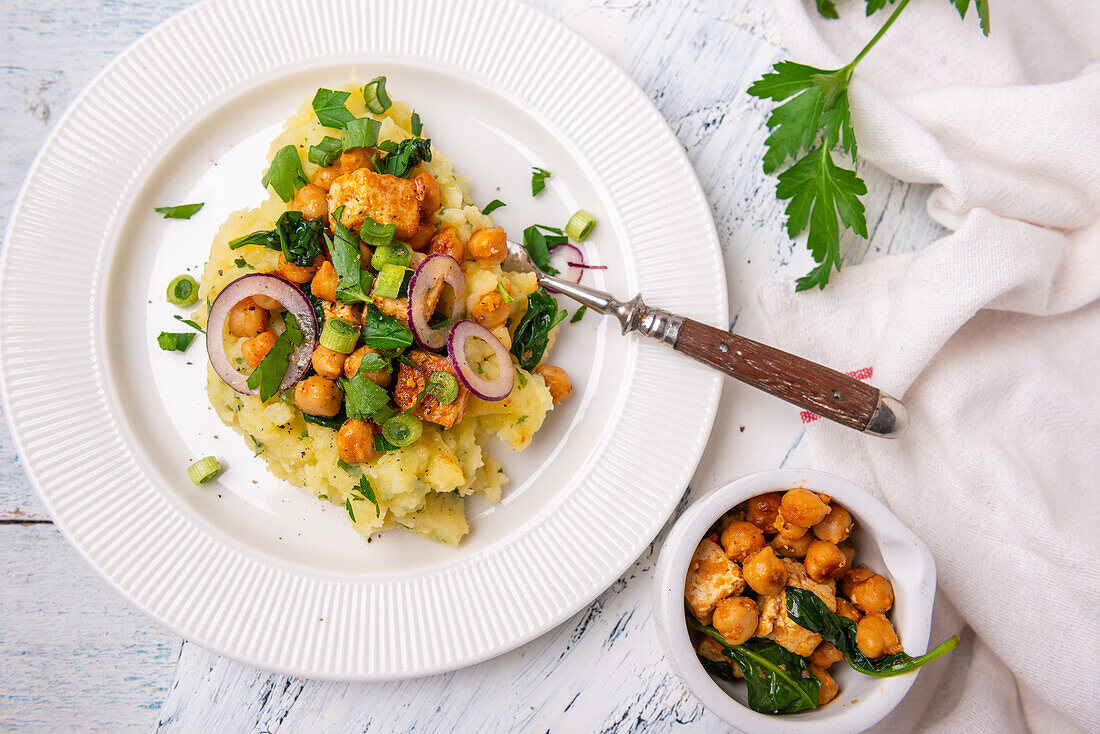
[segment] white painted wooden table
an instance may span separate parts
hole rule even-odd
[[[658,649],[650,601],[650,575],[661,536],[624,576],[575,618],[519,650],[471,668],[430,678],[384,684],[335,684],[272,675],[220,658],[176,637],[133,609],[84,564],[55,529],[26,481],[7,430],[0,426],[0,566],[4,574],[0,599],[0,730],[116,732],[157,728],[170,732],[425,731],[720,731],[728,729],[686,691]],[[711,202],[725,254],[734,326],[750,337],[769,338],[754,299],[758,285],[780,271],[798,275],[808,269],[808,254],[785,238],[771,180],[759,171],[766,108],[743,90],[784,53],[757,0],[536,0],[535,4],[566,23],[611,55],[657,104],[687,150]],[[26,171],[52,126],[77,93],[111,58],[147,30],[189,4],[183,0],[0,0],[0,126],[6,142],[0,161],[0,225],[4,226]],[[802,429],[796,409],[729,382],[712,441],[684,503],[735,475],[798,462]],[[845,241],[846,262],[857,262],[870,254],[919,248],[942,233],[924,214],[925,187],[904,185],[865,167],[870,241]]]

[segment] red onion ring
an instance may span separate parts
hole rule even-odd
[[[259,395],[259,389],[252,390],[247,387],[248,376],[240,373],[230,363],[224,349],[224,336],[229,310],[246,297],[261,295],[274,299],[297,318],[304,337],[302,343],[290,356],[288,369],[279,390],[284,390],[298,382],[309,368],[312,355],[317,343],[318,329],[316,317],[309,299],[299,287],[279,277],[269,274],[249,274],[230,283],[222,290],[212,304],[209,311],[206,337],[208,359],[220,379],[237,392],[248,395]]]
[[[497,338],[486,328],[472,321],[460,321],[452,326],[447,341],[448,355],[460,381],[475,396],[486,401],[497,401],[505,399],[511,393],[515,379],[515,373],[509,352]],[[486,342],[495,354],[500,368],[500,373],[496,379],[489,380],[475,372],[467,360],[466,351],[466,342],[472,338],[477,338]]]
[[[608,269],[608,266],[604,265],[589,265],[582,262],[568,262],[568,266],[579,268],[585,270],[589,269],[604,270]]]
[[[412,275],[409,285],[407,304],[407,317],[409,326],[418,344],[427,349],[441,349],[447,342],[448,335],[446,330],[429,327],[428,321],[432,314],[427,307],[428,294],[441,278],[452,287],[454,294],[454,310],[450,319],[460,319],[465,315],[467,283],[460,265],[454,258],[444,254],[434,254],[423,260]]]
[[[580,283],[585,268],[583,252],[573,244],[563,243],[550,248],[551,265],[560,271],[565,271],[560,277],[575,283]],[[560,263],[564,263],[564,267],[559,267],[554,263],[555,259]]]

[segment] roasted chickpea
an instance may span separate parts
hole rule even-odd
[[[499,291],[494,289],[483,294],[469,309],[469,316],[478,323],[488,329],[492,329],[505,323],[510,313],[510,306]]]
[[[749,556],[765,548],[765,541],[763,533],[754,524],[744,521],[736,521],[729,524],[721,534],[720,540],[728,558],[737,562],[742,562]]]
[[[339,282],[339,277],[331,261],[325,260],[313,278],[310,285],[310,292],[316,297],[332,302],[336,301],[336,292]]]
[[[319,375],[314,375],[296,383],[294,395],[295,405],[302,411],[311,415],[326,417],[333,417],[339,413],[344,393],[336,381]]]
[[[805,556],[804,565],[809,576],[817,582],[823,582],[839,577],[847,568],[847,561],[844,555],[835,544],[820,540],[814,539],[810,544]]]
[[[787,578],[787,571],[781,560],[775,554],[772,548],[767,547],[747,557],[743,564],[742,575],[747,585],[756,593],[765,596],[773,596],[782,591],[786,584]]]
[[[417,252],[423,252],[429,247],[430,243],[436,232],[436,227],[426,222],[422,222],[419,227],[415,235],[406,241],[406,244],[413,250]]]
[[[362,346],[351,354],[347,356],[343,364],[345,377],[349,379],[355,376],[358,372],[364,357],[368,354],[375,354],[375,350],[367,346]],[[390,383],[391,377],[391,373],[383,369],[376,371],[364,373],[369,380],[382,387],[386,387]]]
[[[257,305],[251,297],[246,297],[230,308],[227,317],[227,324],[230,334],[236,337],[255,337],[268,330],[270,323],[270,318],[268,312]]]
[[[883,614],[876,613],[865,616],[857,623],[856,638],[856,643],[860,651],[866,656],[873,659],[889,654],[895,654],[903,650],[893,626]]]
[[[374,172],[374,167],[371,161],[371,156],[374,152],[373,149],[360,147],[351,149],[342,153],[339,159],[339,164],[342,176],[365,167]]]
[[[804,528],[809,528],[821,521],[829,513],[829,506],[819,498],[816,493],[803,489],[794,489],[785,493],[782,497],[780,511],[783,517],[789,522]]]
[[[862,564],[851,569],[842,575],[839,581],[839,593],[843,596],[850,599],[852,591],[856,585],[870,578],[875,574]]]
[[[807,534],[808,529],[793,524],[789,522],[781,515],[778,515],[774,524],[774,528],[778,535],[789,540],[797,540]]]
[[[258,306],[270,312],[278,313],[285,310],[281,303],[273,298],[259,294],[257,294],[252,296],[254,303]]]
[[[440,190],[437,180],[427,171],[423,171],[412,179],[415,189],[416,196],[420,203],[420,217],[425,219],[431,216],[440,208]]]
[[[558,366],[548,365],[540,365],[535,368],[534,372],[542,376],[550,392],[554,404],[558,404],[570,396],[572,391],[571,381],[566,371]]]
[[[822,641],[809,657],[808,662],[821,668],[826,669],[835,663],[844,659],[844,654],[839,651],[834,645],[827,641]]]
[[[342,175],[342,171],[338,162],[329,166],[320,168],[314,175],[311,183],[327,192],[330,188],[335,179]]]
[[[837,546],[841,551],[845,557],[846,561],[846,565],[849,569],[854,561],[855,553],[855,549],[843,544],[838,544]]]
[[[247,362],[251,367],[256,368],[272,347],[277,339],[277,335],[271,331],[265,331],[260,334],[242,343],[241,348],[242,354]]]
[[[300,211],[305,219],[315,219],[325,216],[328,210],[326,190],[313,184],[307,184],[300,189],[289,204],[287,209]]]
[[[465,248],[455,229],[450,227],[446,227],[438,231],[431,239],[428,251],[431,254],[445,254],[450,256],[460,263],[463,262],[465,255]]]
[[[369,462],[374,459],[377,454],[374,445],[374,433],[370,422],[364,420],[350,419],[343,423],[337,434],[336,440],[339,458],[349,464]]]
[[[780,556],[792,558],[804,558],[813,539],[813,535],[808,533],[800,538],[792,539],[785,538],[779,535],[775,535],[771,540],[769,544],[775,551]]]
[[[863,615],[846,598],[836,596],[836,614],[857,623],[859,622]]]
[[[822,540],[837,544],[847,539],[851,532],[854,523],[850,514],[846,509],[838,505],[834,505],[823,519],[812,527],[816,537]]]
[[[287,280],[291,281],[298,284],[303,284],[310,281],[317,273],[325,259],[322,254],[318,254],[310,266],[299,266],[293,263],[288,263],[280,252],[277,269],[278,274]]]
[[[471,234],[466,244],[468,254],[483,265],[495,265],[503,262],[507,253],[507,236],[502,227],[482,228],[475,231]]]
[[[770,534],[775,532],[774,524],[779,511],[782,496],[777,491],[752,497],[747,501],[746,512],[746,520],[753,524],[766,534]]]
[[[724,598],[718,602],[713,613],[712,624],[717,631],[732,645],[740,645],[753,636],[757,628],[759,618],[759,614],[756,602],[750,598],[742,596]]]
[[[866,614],[883,614],[892,608],[894,600],[894,594],[891,582],[882,575],[874,574],[869,578],[855,585],[851,590],[849,598],[856,607]]]
[[[314,351],[311,358],[311,363],[317,374],[330,379],[336,379],[342,375],[343,370],[346,359],[346,355],[323,346],[318,346]]]
[[[838,685],[833,677],[825,670],[818,666],[811,663],[809,667],[814,676],[820,680],[821,684],[817,705],[821,706],[831,701],[838,694]]]

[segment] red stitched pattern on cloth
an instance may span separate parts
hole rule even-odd
[[[849,376],[862,381],[868,380],[873,374],[873,367],[869,366],[845,373]],[[820,416],[810,411],[800,411],[800,417],[803,424],[818,420]]]

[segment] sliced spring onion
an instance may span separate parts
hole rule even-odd
[[[396,232],[396,225],[392,223],[388,224],[382,224],[369,217],[366,217],[360,228],[359,234],[361,239],[367,244],[373,247],[380,247],[391,243]]]
[[[374,285],[373,295],[384,298],[395,299],[399,297],[407,269],[403,266],[392,264],[388,264],[383,266],[379,272]]]
[[[333,351],[345,354],[349,354],[354,351],[359,338],[360,332],[356,326],[344,320],[329,317],[324,323],[319,340],[321,345]]]
[[[553,175],[545,169],[536,166],[532,168],[532,177],[531,184],[532,196],[537,196],[545,187],[545,180]]]
[[[594,216],[584,209],[580,209],[572,215],[565,228],[565,233],[572,239],[579,242],[584,240],[590,233],[596,224],[596,220]]]
[[[221,472],[221,465],[215,457],[211,456],[207,456],[195,462],[188,467],[187,472],[190,479],[196,485],[200,485],[216,477]]]
[[[395,446],[402,447],[413,443],[420,438],[422,431],[421,421],[412,415],[402,414],[388,419],[382,426],[382,435],[384,439]]]
[[[496,289],[500,294],[503,298],[505,304],[510,304],[515,300],[507,291],[504,287],[503,282],[498,281]]]
[[[448,404],[452,403],[457,399],[459,391],[459,385],[456,377],[448,372],[444,371],[438,371],[431,374],[428,378],[426,388],[427,392],[434,397],[440,404]]]
[[[174,305],[181,306],[188,306],[193,304],[197,301],[198,295],[198,284],[191,276],[184,274],[178,276],[171,281],[167,288],[167,300]]]
[[[411,263],[412,251],[407,245],[398,243],[376,247],[371,259],[371,267],[377,271],[381,271],[386,265],[397,265],[402,267],[406,267]]]
[[[483,214],[487,215],[499,208],[506,206],[505,203],[498,199],[494,199],[485,206],[482,210]]]
[[[366,108],[371,112],[375,114],[383,114],[391,107],[392,102],[386,90],[386,76],[379,76],[372,80],[366,84],[363,91]]]

